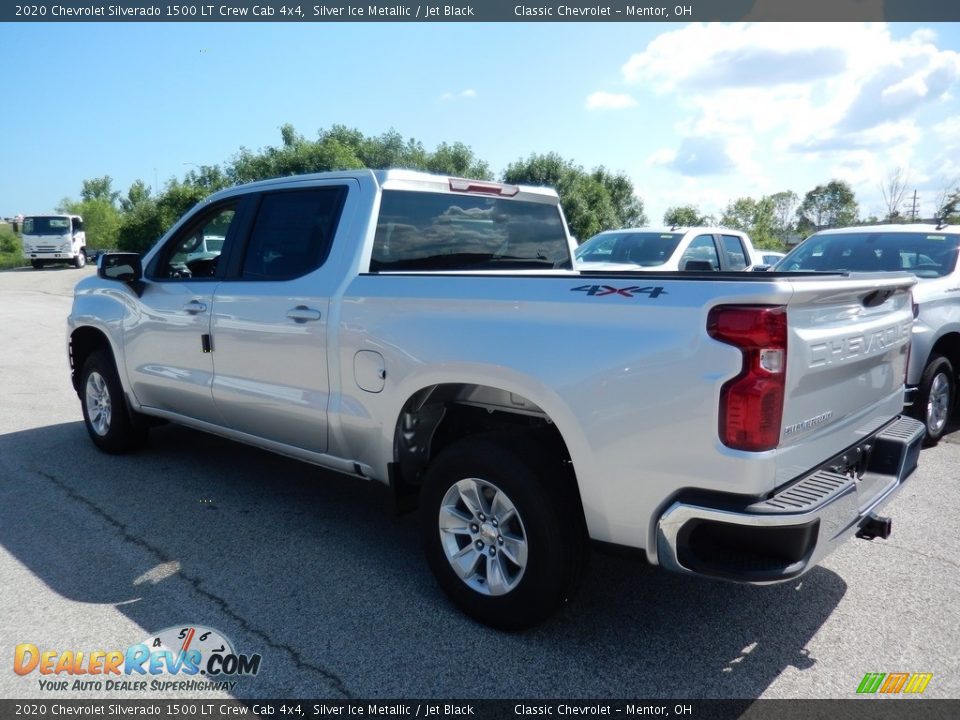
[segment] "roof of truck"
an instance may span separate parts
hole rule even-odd
[[[557,203],[559,198],[554,188],[522,185],[464,178],[405,169],[387,169],[383,170],[355,169],[286,176],[243,184],[222,190],[210,197],[222,197],[236,193],[287,186],[297,184],[308,184],[312,181],[336,179],[365,178],[371,179],[384,189],[398,189],[471,194],[484,194],[494,197],[512,198]]]

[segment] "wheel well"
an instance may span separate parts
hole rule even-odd
[[[452,443],[469,436],[500,430],[529,434],[557,460],[558,468],[566,466],[570,478],[575,482],[569,452],[560,432],[549,416],[534,403],[521,396],[495,388],[470,384],[443,384],[422,389],[408,400],[398,418],[394,439],[394,462],[391,469],[391,482],[398,497],[417,495],[425,471],[432,459]]]
[[[960,372],[960,333],[947,333],[936,342],[931,352],[931,357],[936,354],[945,356],[950,362],[953,367],[955,373]],[[927,362],[930,362],[928,357]]]
[[[87,358],[95,351],[102,349],[112,352],[109,341],[104,333],[96,328],[88,327],[80,327],[70,335],[69,356],[71,371],[71,379],[75,390],[80,396],[80,373]]]

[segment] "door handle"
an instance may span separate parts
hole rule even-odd
[[[207,307],[205,304],[200,302],[196,300],[193,300],[183,305],[182,309],[188,313],[192,314],[196,314],[201,313],[206,311]]]
[[[300,305],[288,311],[287,317],[298,323],[304,323],[310,321],[315,321],[321,318],[321,311],[302,305]]]

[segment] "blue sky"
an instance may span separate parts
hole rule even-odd
[[[280,143],[280,125],[290,122],[306,137],[337,122],[375,135],[392,128],[431,147],[442,141],[464,141],[498,173],[510,162],[534,152],[555,151],[589,168],[599,165],[628,173],[655,223],[669,205],[691,202],[718,216],[729,200],[791,189],[799,195],[836,176],[853,184],[864,215],[884,213],[879,183],[896,166],[905,168],[924,212],[930,212],[937,193],[960,180],[960,24],[676,24],[560,23],[470,24],[220,23],[188,24],[68,24],[0,24],[0,55],[5,101],[0,112],[0,217],[49,211],[65,196],[78,197],[82,179],[110,174],[121,191],[139,177],[150,185],[183,175],[194,164],[221,164],[243,146],[253,149]]]

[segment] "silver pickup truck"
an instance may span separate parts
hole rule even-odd
[[[786,581],[806,571],[849,536],[887,537],[891,521],[875,514],[916,467],[924,426],[900,415],[912,319],[910,275],[817,276],[765,273],[585,273],[572,269],[573,245],[554,191],[397,171],[352,171],[264,181],[219,192],[190,211],[146,255],[112,254],[100,258],[97,275],[78,284],[67,331],[72,375],[89,435],[102,450],[117,454],[137,448],[157,420],[172,421],[390,486],[401,504],[418,503],[425,556],[440,585],[461,608],[481,621],[506,630],[527,627],[547,617],[575,591],[591,540],[643,551],[649,561],[673,571],[749,583]],[[209,238],[224,239],[217,253],[195,251]]]

